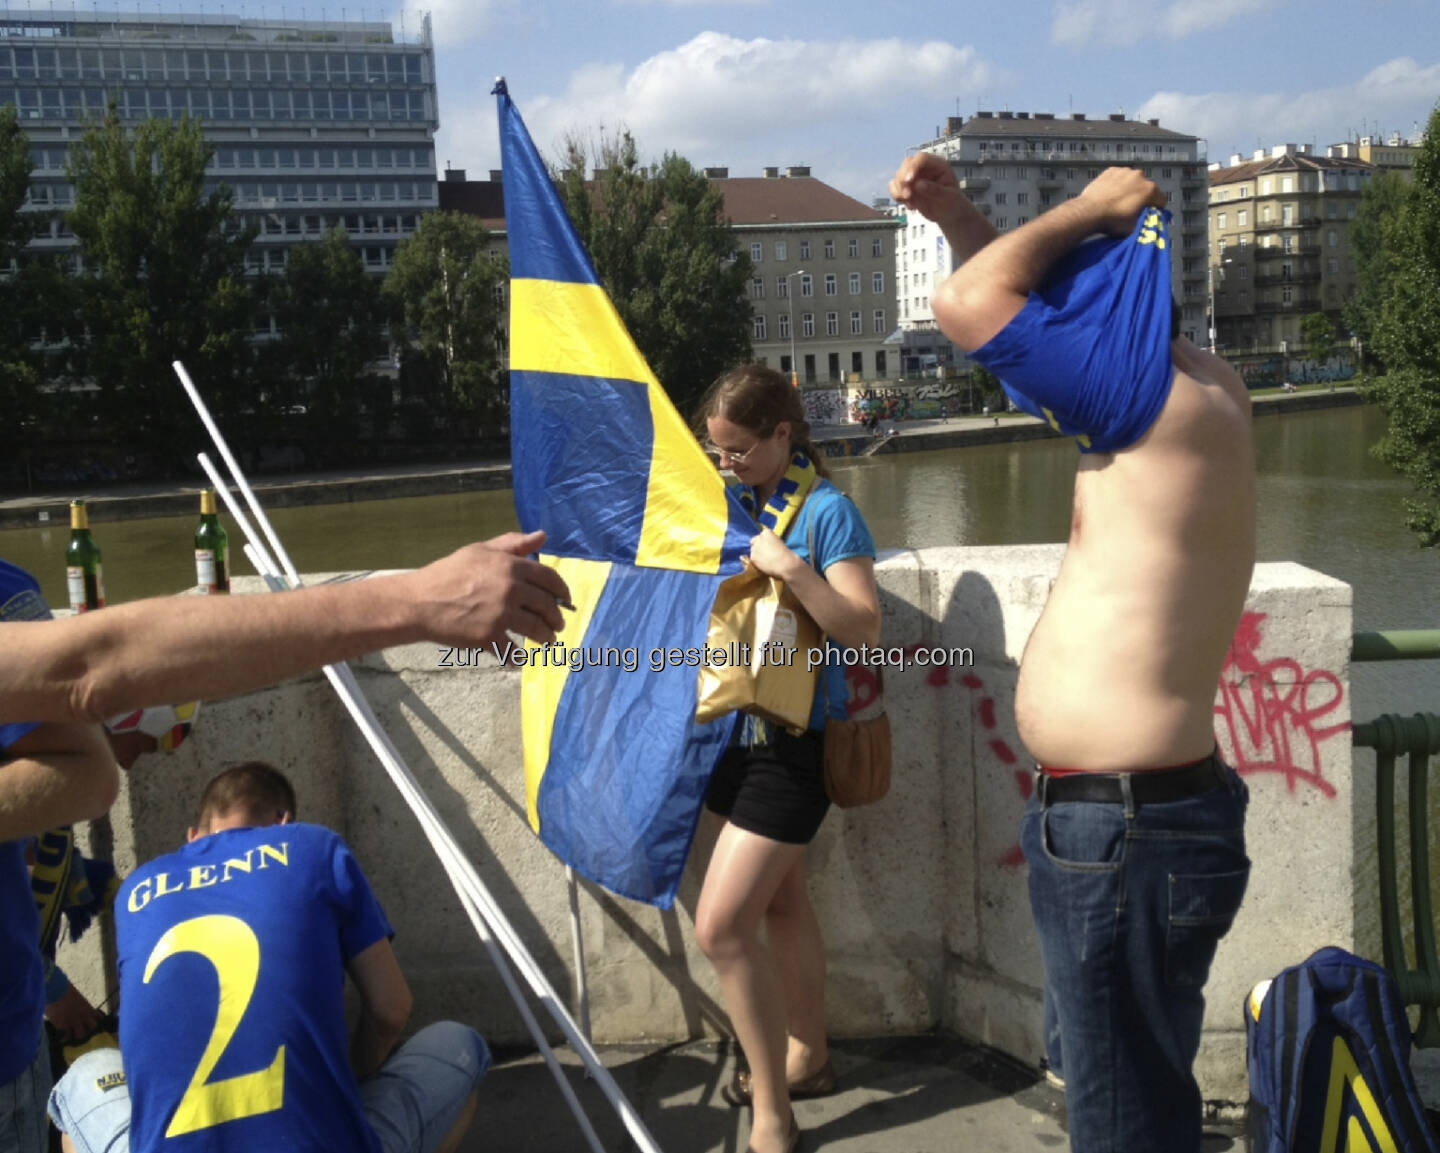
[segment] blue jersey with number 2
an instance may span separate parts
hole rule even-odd
[[[1171,351],[1171,293],[1167,211],[1148,207],[1139,214],[1134,230],[1125,238],[1097,238],[1082,244],[1057,263],[1020,312],[995,337],[970,355],[999,378],[1009,398],[1022,410],[1044,419],[1064,435],[1075,437],[1081,452],[1113,452],[1137,442],[1156,420],[1168,397],[1174,372]]]
[[[350,1067],[343,995],[346,962],[392,931],[353,855],[339,836],[317,825],[291,824],[221,831],[144,865],[126,879],[115,905],[120,984],[121,1044],[132,1101],[131,1153],[238,1153],[339,1150],[378,1153],[379,1142],[363,1116],[357,1081]]]

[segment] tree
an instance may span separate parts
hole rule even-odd
[[[233,220],[229,188],[206,189],[205,172],[211,153],[195,120],[150,120],[127,132],[113,107],[102,125],[87,130],[81,147],[72,153],[70,173],[77,195],[67,221],[79,240],[84,264],[81,311],[87,338],[75,362],[79,375],[98,387],[96,412],[108,437],[134,448],[151,468],[171,473],[177,464],[176,445],[193,442],[194,418],[180,398],[170,362],[182,359],[220,416],[237,425],[247,402],[244,390],[256,297],[244,277],[243,257],[255,234]]]
[[[647,168],[639,162],[636,143],[627,131],[617,139],[602,138],[596,150],[594,185],[584,182],[587,157],[583,145],[573,137],[568,141],[560,191],[571,217],[594,262],[596,271],[642,354],[681,412],[686,415],[716,375],[751,355],[752,311],[746,291],[752,271],[749,259],[737,253],[733,232],[723,214],[723,199],[717,187],[686,160],[672,153]]]
[[[433,424],[438,421],[470,436],[496,432],[508,413],[508,381],[501,371],[503,292],[508,273],[507,261],[489,253],[490,234],[476,219],[458,213],[438,212],[425,215],[417,232],[398,246],[383,290],[404,360],[402,380],[412,387],[404,402]]]
[[[1397,246],[1386,241],[1386,230],[1394,226],[1409,199],[1413,186],[1398,173],[1381,171],[1375,174],[1367,181],[1354,221],[1350,224],[1348,250],[1355,274],[1355,286],[1344,307],[1344,317],[1352,332],[1366,345],[1372,345],[1375,326],[1393,275]]]
[[[347,459],[358,448],[364,420],[368,415],[380,433],[388,416],[388,381],[371,372],[370,365],[386,353],[379,287],[349,243],[345,231],[337,228],[320,241],[297,245],[289,250],[284,274],[270,287],[269,302],[281,338],[267,352],[272,390],[267,408],[295,417],[304,414],[303,426],[312,458],[328,462]]]
[[[1427,548],[1440,544],[1440,108],[1438,104],[1430,117],[1424,143],[1416,157],[1413,188],[1396,214],[1385,219],[1382,234],[1388,282],[1382,290],[1370,340],[1389,371],[1369,389],[1389,417],[1387,432],[1376,447],[1376,454],[1413,482],[1419,499],[1406,501],[1407,525]]]
[[[1306,357],[1320,365],[1328,361],[1333,353],[1336,335],[1334,325],[1328,316],[1321,311],[1305,315],[1300,321],[1300,333]]]

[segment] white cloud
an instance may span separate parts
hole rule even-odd
[[[1234,152],[1248,159],[1255,148],[1284,143],[1312,143],[1323,153],[1324,146],[1368,132],[1412,136],[1416,121],[1423,128],[1440,92],[1440,63],[1424,66],[1408,56],[1389,60],[1353,82],[1306,91],[1255,93],[1248,92],[1156,93],[1139,108],[1139,117],[1159,117],[1164,126],[1207,139],[1210,159],[1225,164]]]
[[[426,11],[431,15],[433,40],[441,48],[452,48],[475,41],[494,28],[496,12],[506,0],[425,0],[417,6],[391,9],[385,18],[391,21],[398,35],[403,15],[404,27],[408,38],[413,39],[420,28]]]
[[[1178,40],[1198,32],[1223,25],[1240,16],[1255,13],[1275,5],[1279,0],[1179,0],[1160,10],[1149,0],[1058,0],[1052,27],[1052,40],[1058,44],[1082,45],[1094,40],[1113,45],[1130,45],[1147,38]]]
[[[517,97],[531,134],[542,153],[555,158],[566,135],[628,127],[647,160],[673,150],[699,165],[727,165],[733,175],[758,175],[764,165],[810,164],[816,176],[840,188],[881,191],[906,145],[928,139],[938,110],[953,106],[956,97],[971,97],[1005,78],[972,49],[937,41],[915,42],[896,39],[828,41],[741,39],[711,30],[631,67],[613,63],[593,63],[573,72],[559,94]],[[473,112],[444,105],[441,156],[481,169],[498,166],[493,110],[477,101]],[[835,174],[842,169],[864,184],[842,184]]]

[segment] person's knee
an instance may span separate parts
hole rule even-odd
[[[731,910],[720,910],[702,905],[697,912],[695,927],[697,945],[712,962],[722,962],[733,959],[744,953],[747,943],[746,934]]]
[[[441,1021],[430,1024],[419,1031],[411,1043],[419,1050],[469,1076],[472,1087],[479,1084],[492,1063],[492,1055],[484,1038],[471,1027],[454,1021]]]

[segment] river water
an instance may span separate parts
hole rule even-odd
[[[1440,553],[1418,549],[1403,525],[1401,502],[1409,487],[1368,453],[1385,426],[1377,409],[1368,407],[1264,417],[1255,424],[1259,481],[1259,560],[1299,562],[1353,585],[1356,629],[1433,628],[1440,624],[1435,594]],[[1011,544],[1064,541],[1068,532],[1071,490],[1077,455],[1070,441],[1052,440],[832,461],[834,479],[862,508],[880,547]],[[517,527],[509,491],[489,492],[275,510],[271,518],[302,572],[410,567],[466,543]],[[194,516],[93,524],[94,535],[103,549],[107,594],[111,603],[182,589],[194,581],[191,538],[198,516]],[[1440,711],[1440,661],[1354,667],[1352,706],[1355,720],[1368,719],[1379,712]],[[52,604],[65,604],[64,555],[69,529],[58,526],[0,531],[0,556],[35,573]],[[237,549],[236,572],[251,571]],[[240,534],[226,518],[233,548]]]

